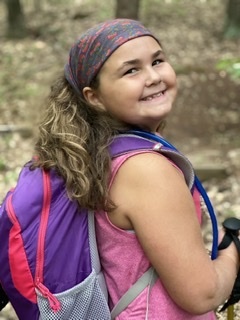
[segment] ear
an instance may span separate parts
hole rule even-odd
[[[86,101],[93,106],[94,106],[98,107],[103,108],[103,106],[99,98],[97,91],[93,89],[90,87],[85,87],[83,90],[83,95]]]

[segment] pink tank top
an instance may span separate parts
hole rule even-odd
[[[133,285],[150,266],[150,262],[146,257],[133,230],[123,230],[113,225],[109,219],[107,213],[103,212],[96,212],[96,231],[100,258],[109,293],[109,305],[111,309],[131,286]],[[215,320],[216,318],[213,312],[202,315],[192,315],[186,312],[176,305],[167,292],[159,279],[158,279],[150,291],[148,287],[118,316],[116,320],[142,320],[140,319],[161,320]],[[112,178],[110,182],[110,187],[120,166],[130,157],[143,151],[130,153],[119,157],[114,160],[112,166]],[[198,193],[194,191],[194,199],[199,222],[201,222],[200,198]]]

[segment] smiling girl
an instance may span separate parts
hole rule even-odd
[[[134,152],[111,162],[112,174],[109,187],[109,164],[101,168],[99,163],[107,152],[108,141],[117,133],[123,132],[127,129],[137,128],[156,133],[170,112],[177,93],[176,74],[166,58],[159,40],[139,22],[123,19],[104,22],[88,30],[71,48],[69,63],[65,69],[65,75],[71,87],[77,91],[74,99],[83,99],[87,104],[83,109],[96,111],[96,121],[91,117],[85,121],[88,128],[88,153],[91,152],[91,165],[98,174],[102,189],[98,191],[102,196],[100,210],[95,210],[97,237],[103,270],[106,279],[112,308],[137,279],[152,265],[156,271],[159,278],[149,293],[149,287],[123,311],[117,319],[161,319],[177,320],[198,319],[215,319],[213,311],[230,295],[239,266],[239,258],[234,244],[221,252],[215,261],[211,261],[205,249],[201,233],[199,210],[186,184],[182,174],[168,159],[153,152],[138,153]],[[110,133],[105,135],[103,130],[98,127],[103,117]],[[94,185],[89,190],[89,194],[93,194]],[[112,203],[111,209],[105,206]],[[68,92],[73,90],[67,87]]]

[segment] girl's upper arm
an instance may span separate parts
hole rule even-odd
[[[115,178],[111,191],[111,197],[118,207],[109,217],[119,228],[133,228],[146,255],[157,272],[163,284],[174,301],[186,310],[190,310],[192,304],[198,303],[198,299],[212,291],[216,280],[216,275],[204,246],[192,196],[185,182],[183,175],[164,157],[151,153],[147,153],[132,157],[123,164]]]

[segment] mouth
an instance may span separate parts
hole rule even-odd
[[[166,91],[167,90],[163,90],[163,91],[156,93],[153,94],[148,96],[141,99],[141,101],[150,101],[154,99],[158,98],[162,96],[164,96],[164,95]]]

